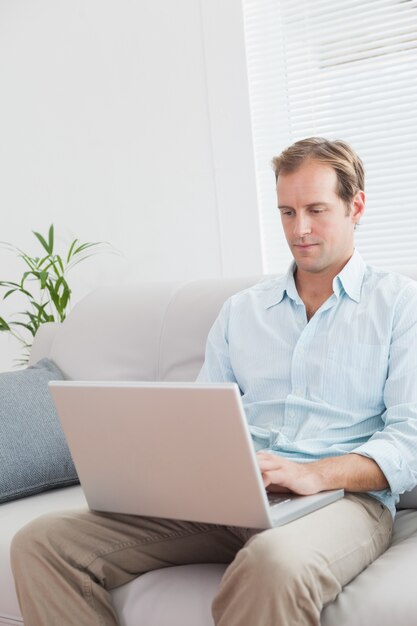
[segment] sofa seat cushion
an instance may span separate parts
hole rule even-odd
[[[173,567],[152,571],[117,589],[112,592],[113,602],[118,614],[121,626],[135,626],[140,623],[150,626],[213,626],[213,621],[211,615],[211,604],[219,585],[226,566],[222,564],[195,564]]]

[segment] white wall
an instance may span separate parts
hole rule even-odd
[[[97,285],[116,280],[180,280],[212,276],[226,276],[262,272],[241,3],[237,0],[0,0],[0,204],[3,216],[0,240],[10,241],[34,253],[36,248],[31,229],[45,231],[53,221],[63,248],[75,236],[88,240],[109,240],[124,256],[101,256],[73,275],[75,301]],[[0,370],[10,369],[12,359],[18,355],[17,346],[4,335],[0,335]],[[0,250],[0,280],[15,278],[22,272],[13,256]],[[14,310],[17,305],[0,303],[0,316]]]

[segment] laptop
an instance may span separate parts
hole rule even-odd
[[[328,491],[308,496],[298,496],[291,494],[270,494],[270,502],[262,480],[248,428],[238,386],[233,383],[212,384],[182,383],[51,381],[49,386],[88,505],[93,510],[264,529],[285,524],[343,497],[343,490]]]

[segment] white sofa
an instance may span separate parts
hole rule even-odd
[[[241,279],[195,281],[183,284],[168,283],[127,285],[97,290],[77,305],[62,325],[50,324],[43,326],[38,334],[32,350],[31,364],[46,356],[54,360],[68,379],[101,380],[145,380],[194,381],[202,363],[207,333],[223,302],[228,296],[257,282],[262,277],[249,277]],[[401,505],[405,508],[397,513],[393,542],[389,550],[345,588],[336,601],[325,608],[321,622],[323,626],[410,626],[417,626],[417,492],[402,496]],[[112,592],[122,626],[212,626],[210,605],[226,565],[201,564],[170,568],[149,573]],[[22,624],[9,564],[9,549],[12,536],[24,524],[44,512],[86,505],[80,487],[68,487],[0,505],[0,624],[13,625]],[[417,279],[417,269],[413,277]]]

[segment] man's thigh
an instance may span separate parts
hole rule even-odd
[[[219,562],[227,563],[232,561],[237,551],[242,547],[244,540],[237,529],[216,525],[158,518],[142,517],[129,515],[100,513],[88,510],[79,510],[45,515],[35,520],[18,532],[14,540],[15,556],[27,554],[35,549],[49,561],[71,564],[76,570],[87,571],[105,581],[106,588],[110,589],[150,570],[186,563]]]
[[[260,570],[264,571],[267,577],[274,573],[273,580],[289,580],[292,576],[300,576],[303,571],[308,571],[322,581],[326,580],[326,571],[333,584],[323,590],[323,603],[329,602],[336,597],[338,591],[387,549],[391,540],[393,523],[392,517],[388,509],[373,498],[362,494],[347,494],[344,498],[283,526],[253,534],[240,553],[247,551],[251,556],[249,562],[256,562]]]

